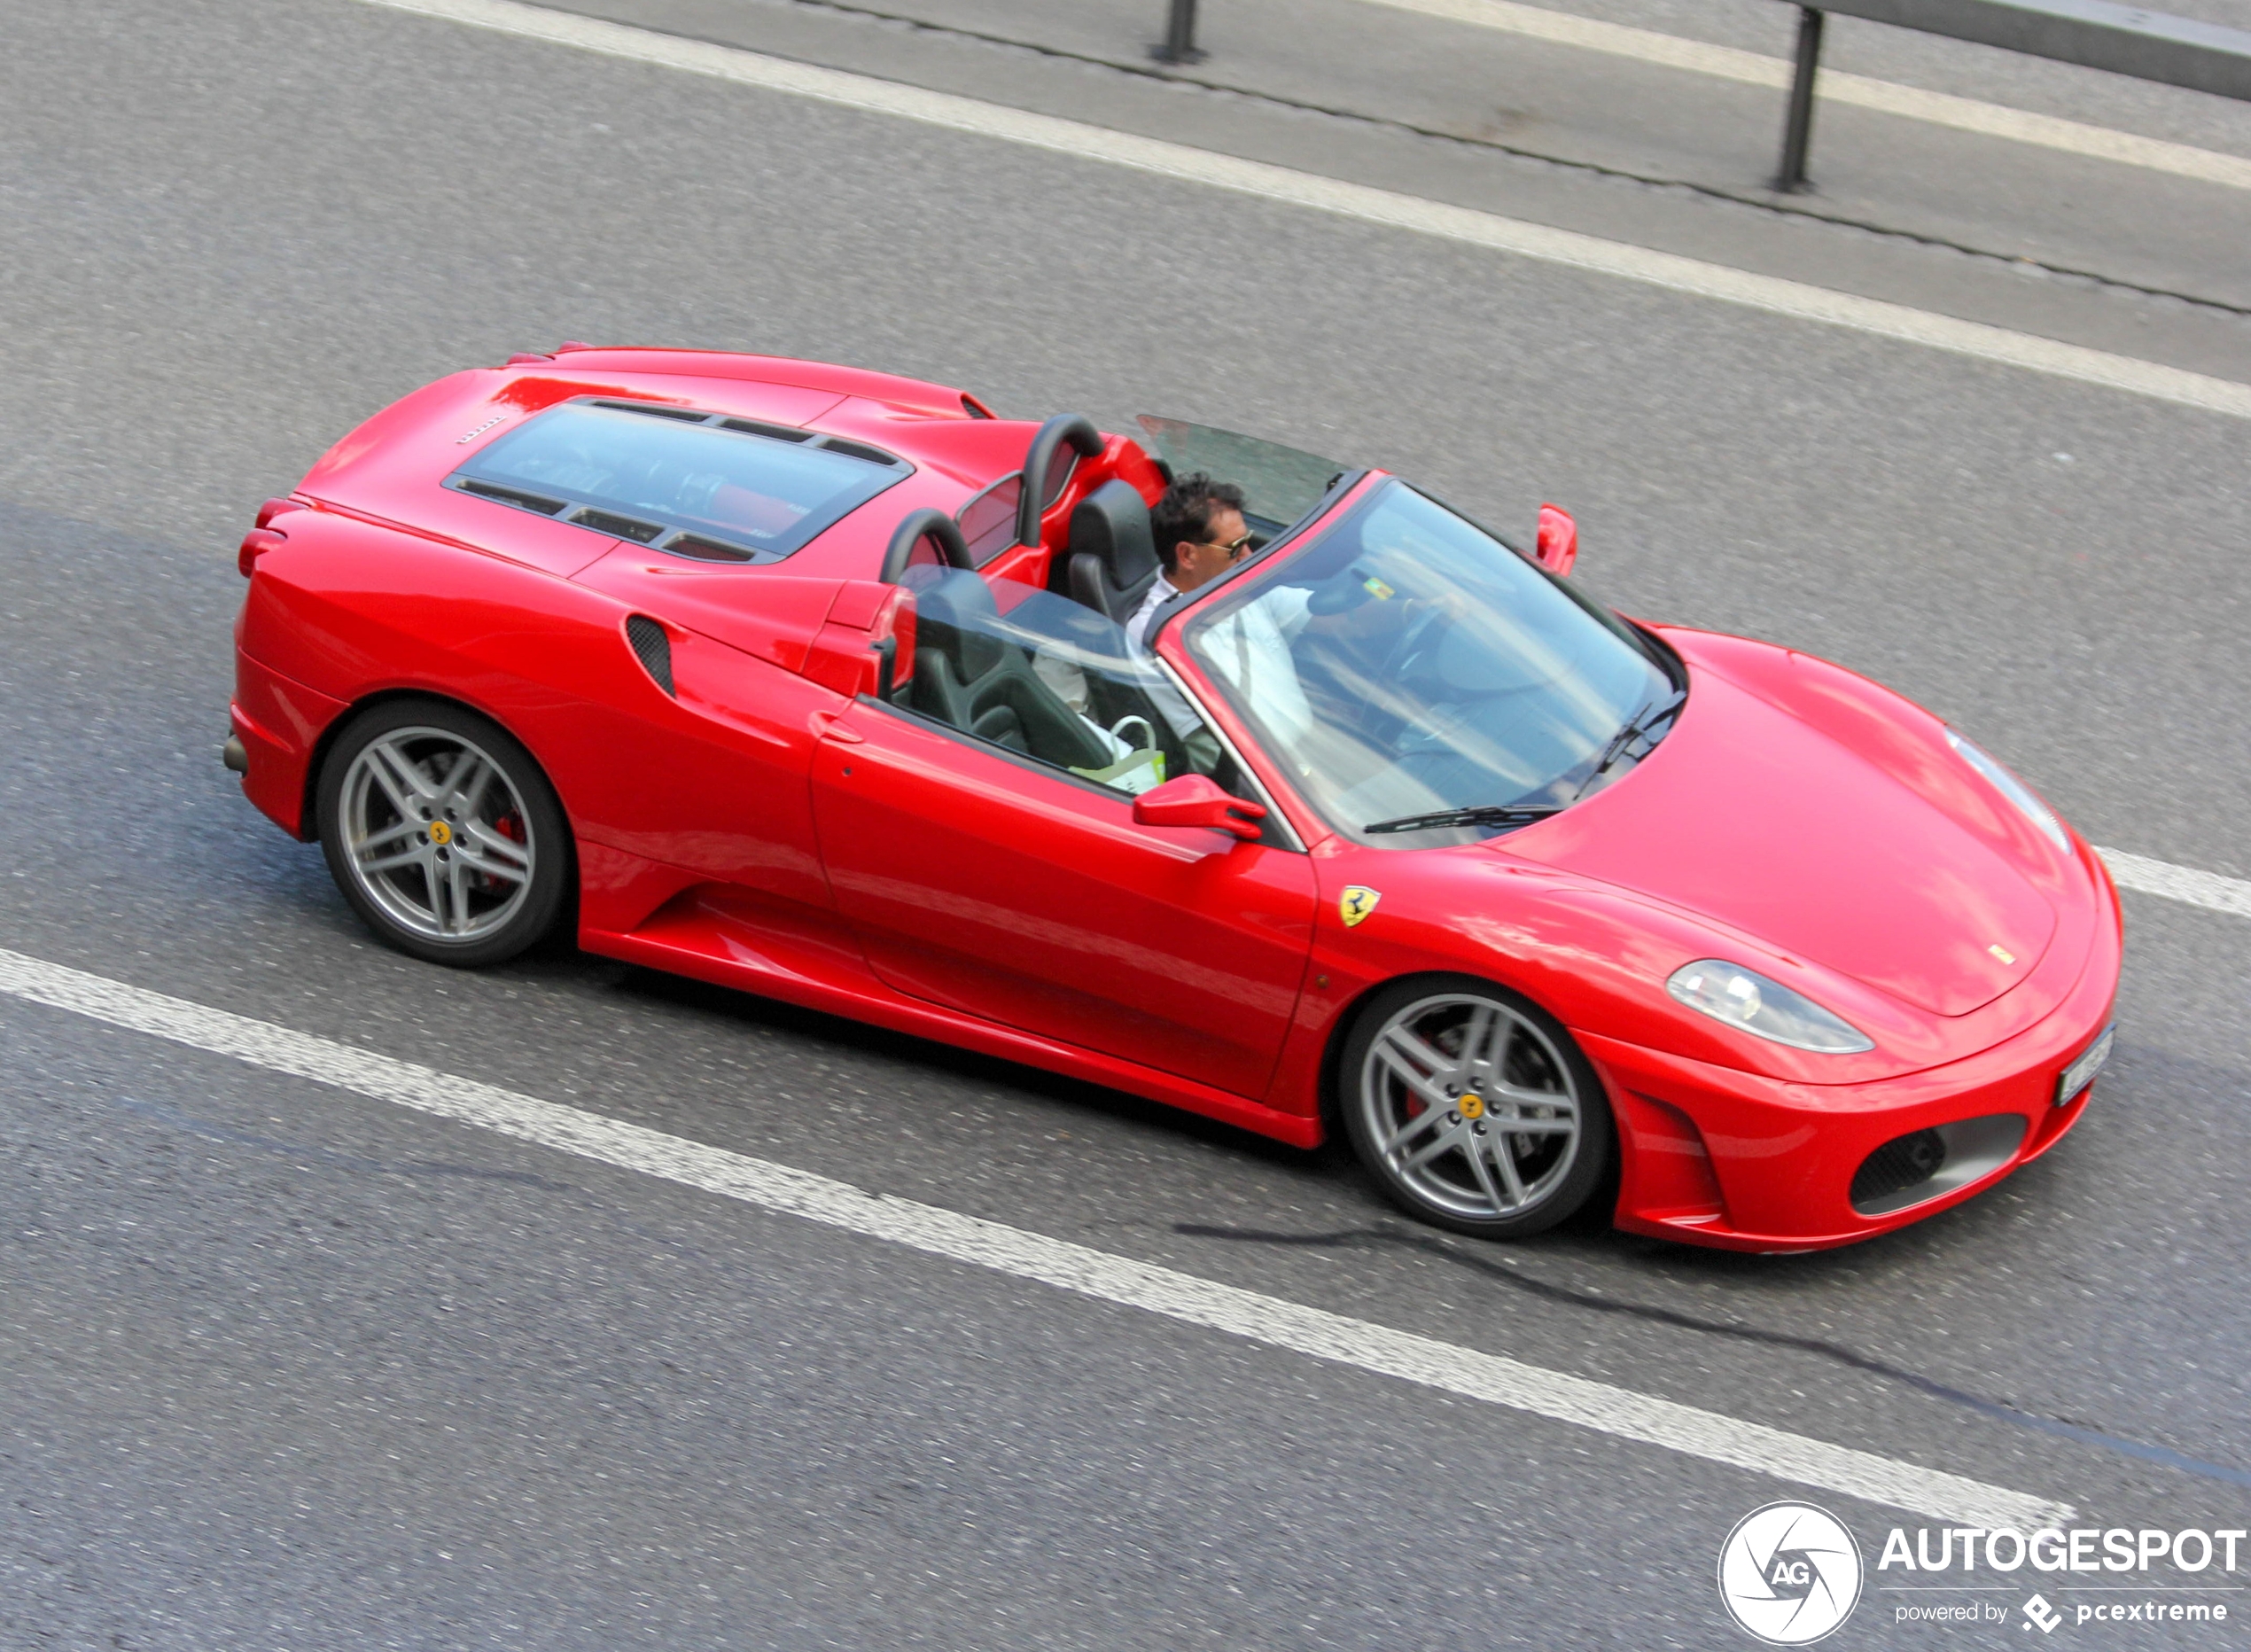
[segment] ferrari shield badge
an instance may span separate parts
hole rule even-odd
[[[1349,885],[1342,892],[1339,904],[1340,916],[1346,927],[1357,926],[1372,913],[1380,899],[1379,892],[1371,888],[1361,885]]]

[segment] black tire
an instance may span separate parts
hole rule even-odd
[[[316,822],[328,868],[347,900],[380,940],[418,959],[463,968],[483,967],[516,956],[548,934],[564,908],[573,876],[572,844],[567,822],[551,786],[524,747],[490,720],[448,702],[418,697],[385,702],[354,715],[336,737],[323,764],[316,788]]]
[[[1338,1109],[1356,1157],[1386,1197],[1419,1220],[1460,1233],[1494,1239],[1518,1239],[1545,1231],[1577,1214],[1604,1183],[1614,1154],[1614,1126],[1601,1081],[1561,1024],[1523,997],[1475,977],[1446,975],[1402,981],[1376,994],[1359,1011],[1343,1047],[1336,1078]],[[1465,1069],[1461,1046],[1478,1040]]]

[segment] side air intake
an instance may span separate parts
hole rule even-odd
[[[658,622],[645,615],[633,613],[626,621],[627,635],[635,655],[649,674],[668,696],[676,696],[669,638],[665,629]]]

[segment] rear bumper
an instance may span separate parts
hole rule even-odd
[[[229,708],[232,735],[241,743],[245,766],[242,771],[244,793],[257,808],[293,837],[308,841],[317,830],[308,811],[310,768],[322,735],[346,708],[344,704],[269,669],[238,648],[236,690]]]
[[[2115,892],[2103,879],[2099,895],[2107,910],[2095,924],[2077,982],[2054,1010],[2030,1028],[1975,1056],[1946,1065],[1866,1084],[1829,1087],[1783,1082],[1584,1033],[1579,1041],[1607,1079],[1617,1116],[1623,1165],[1616,1226],[1632,1232],[1710,1246],[1764,1252],[1806,1251],[1852,1243],[1905,1226],[1968,1199],[2048,1149],[2077,1122],[2090,1103],[2084,1093],[2058,1106],[2055,1093],[2062,1071],[2110,1025],[2122,955]],[[1852,1197],[1852,1181],[1872,1153],[1905,1135],[1987,1120],[1945,1134],[1956,1142],[1983,1141],[1988,1152],[1886,1200]]]

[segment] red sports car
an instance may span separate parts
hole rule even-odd
[[[1761,643],[1620,619],[1567,580],[1576,529],[1551,507],[1530,557],[1396,477],[1180,422],[1144,418],[1139,440],[1100,432],[1083,417],[1004,421],[962,392],[870,371],[743,355],[572,346],[438,381],[340,440],[245,536],[230,760],[256,806],[295,837],[320,840],[344,897],[388,943],[437,963],[490,964],[569,920],[582,948],[1084,1077],[1309,1147],[1340,1127],[1386,1194],[1426,1220],[1492,1237],[1536,1233],[1603,1196],[1630,1231],[1760,1251],[1809,1250],[1865,1238],[1959,1202],[2052,1145],[2078,1118],[2109,1045],[2122,914],[2100,860],[2015,777],[1934,716],[1839,666]],[[1176,471],[1239,485],[1250,554],[1144,614],[1160,568],[1150,512]]]

